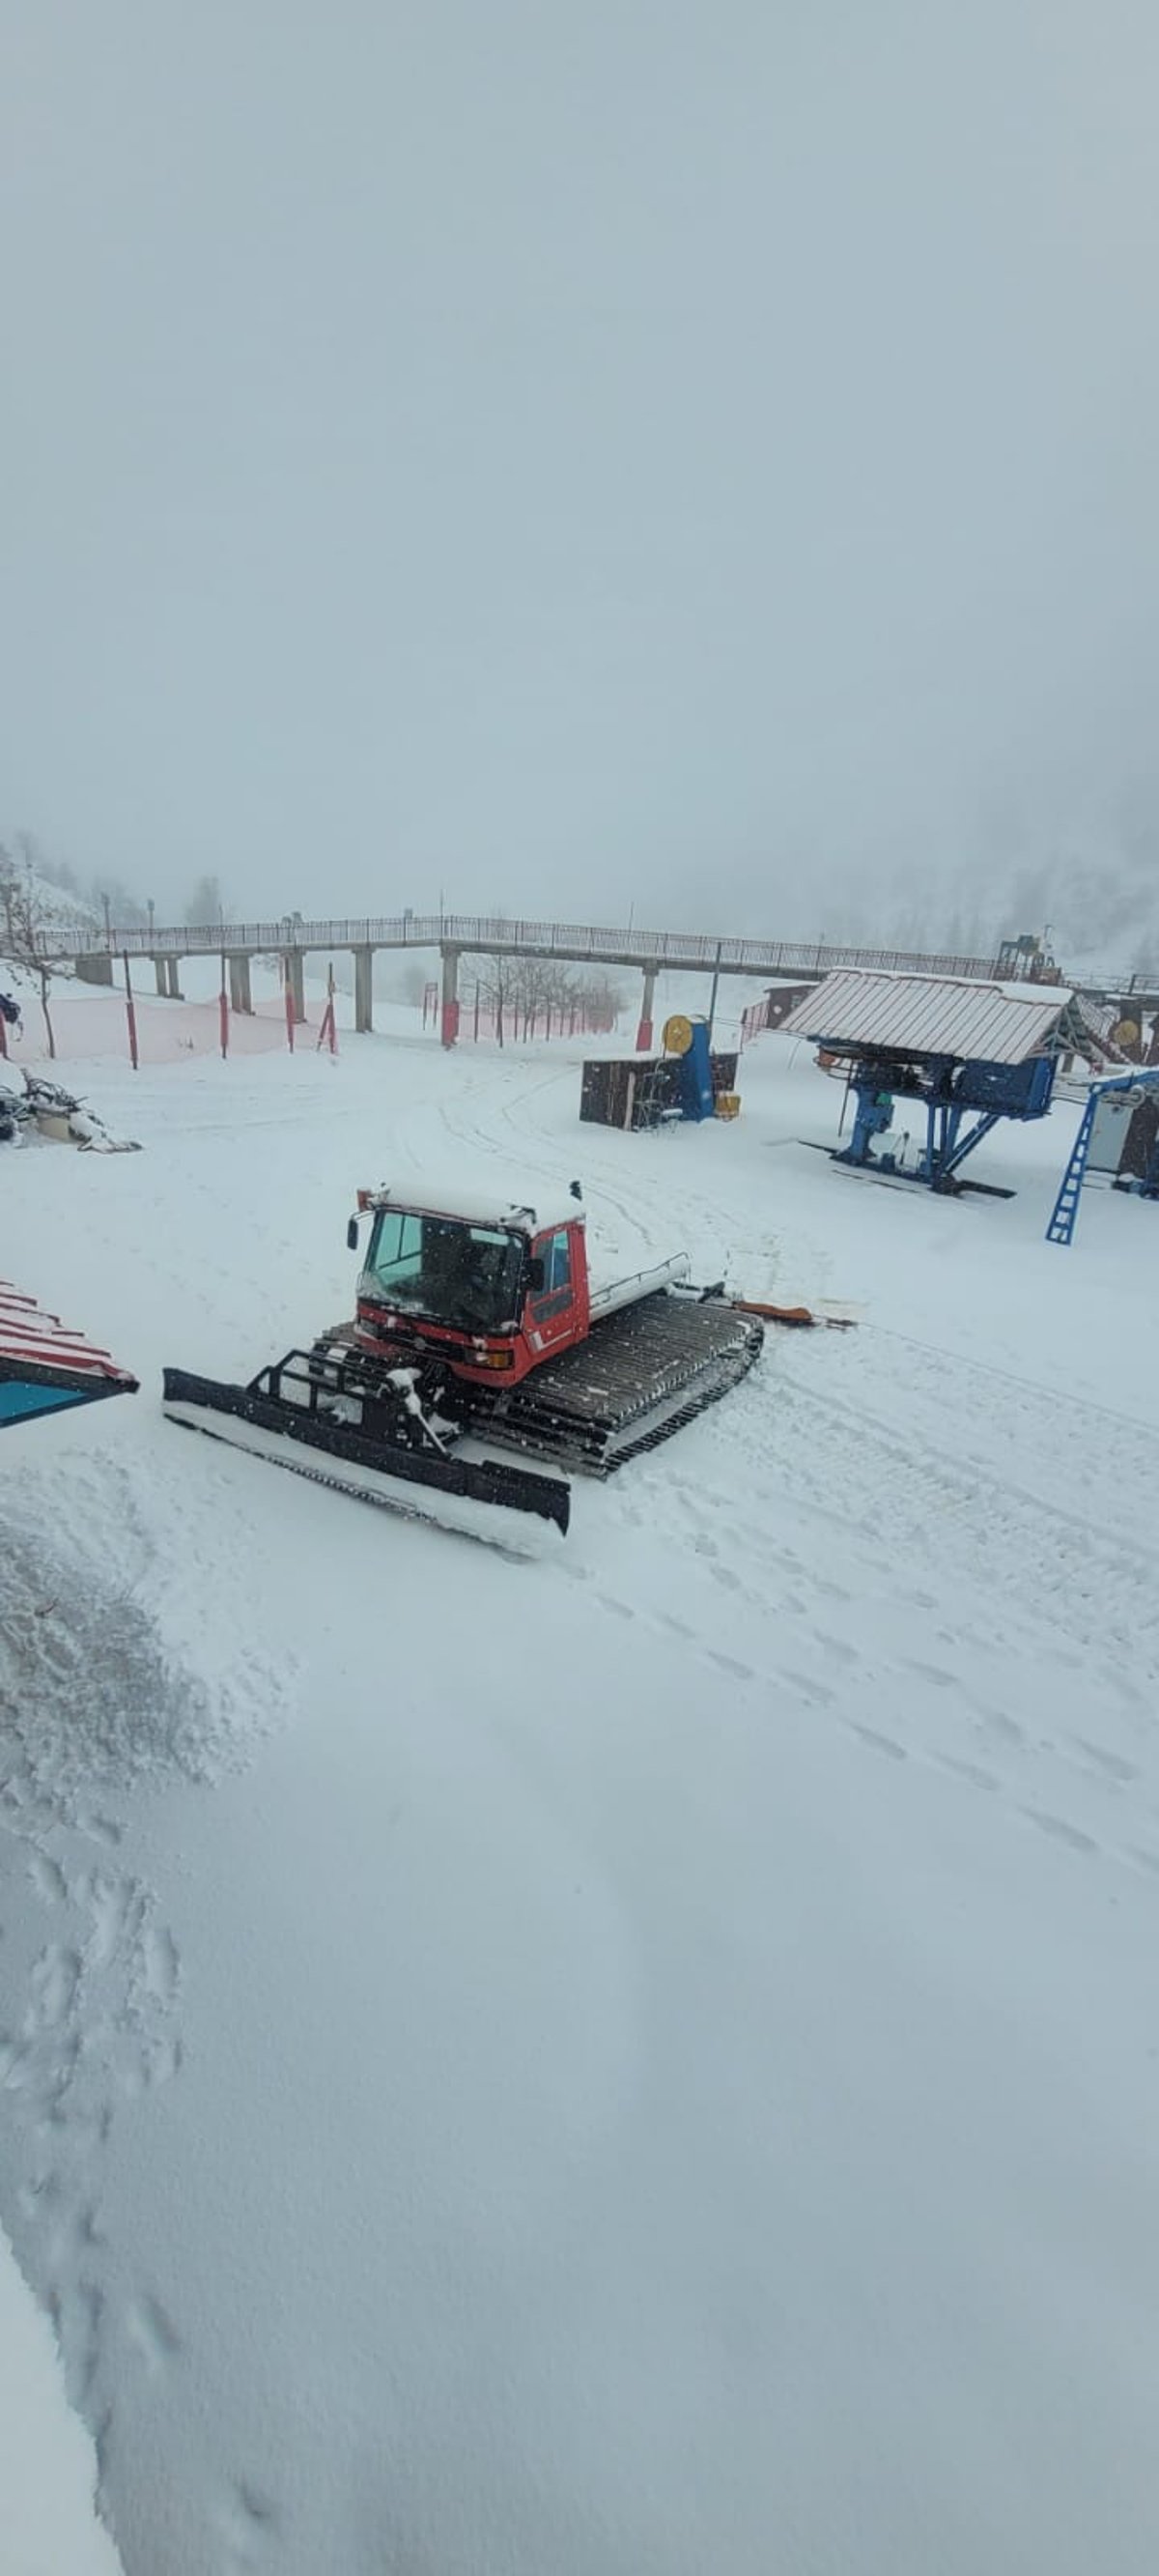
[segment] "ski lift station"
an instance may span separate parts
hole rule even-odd
[[[834,1159],[854,1167],[924,1184],[943,1194],[978,1186],[960,1178],[965,1160],[1002,1119],[1041,1119],[1050,1108],[1059,1063],[1076,1055],[1104,1061],[1108,1050],[1072,992],[1058,986],[980,983],[939,976],[847,971],[827,977],[782,1023],[785,1033],[806,1037],[834,1067],[844,1067],[856,1103],[851,1137],[834,1150]],[[919,1113],[914,1134],[895,1117],[898,1100],[915,1102]]]

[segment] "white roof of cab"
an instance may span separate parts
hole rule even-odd
[[[559,1228],[584,1217],[583,1202],[554,1184],[530,1191],[526,1203],[503,1200],[498,1194],[447,1186],[441,1190],[400,1184],[382,1185],[367,1196],[373,1207],[391,1206],[408,1212],[441,1216],[481,1227],[533,1235],[546,1229]]]

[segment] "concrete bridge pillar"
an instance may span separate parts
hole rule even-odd
[[[248,1015],[253,1013],[251,981],[251,963],[248,954],[228,956],[230,1006],[233,1012]]]
[[[637,1031],[636,1052],[646,1053],[651,1050],[653,1042],[653,1023],[656,971],[655,967],[646,967],[643,974],[643,993],[641,1015]]]
[[[444,1048],[451,1048],[456,1042],[459,1031],[460,1006],[458,996],[458,976],[459,952],[457,948],[443,946],[442,951],[441,1041]]]
[[[287,983],[291,995],[294,1021],[296,1025],[303,1025],[305,1021],[304,980],[304,963],[302,951],[296,949],[287,953],[284,962]]]
[[[179,976],[180,962],[176,956],[171,956],[167,962],[168,986],[168,996],[176,1000],[182,1000]]]
[[[163,998],[168,996],[167,960],[159,956],[155,956],[152,961],[154,969],[157,995]]]
[[[373,1029],[373,950],[369,945],[353,948],[355,979],[354,1004],[356,1033],[370,1033]]]
[[[75,961],[76,976],[81,981],[96,986],[111,987],[114,980],[113,957],[107,950],[89,955],[77,957]]]

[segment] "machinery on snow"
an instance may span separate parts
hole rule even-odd
[[[440,1518],[457,1499],[537,1516],[566,1533],[570,1509],[569,1469],[603,1476],[672,1433],[733,1386],[755,1361],[763,1341],[762,1321],[714,1289],[693,1288],[683,1256],[601,1286],[589,1277],[585,1218],[577,1183],[559,1204],[472,1203],[386,1188],[360,1192],[347,1243],[357,1250],[364,1221],[370,1226],[352,1321],[332,1328],[307,1351],[293,1350],[240,1386],[170,1368],[163,1373],[167,1416],[337,1488],[422,1517]],[[541,1461],[541,1473],[494,1450]]]

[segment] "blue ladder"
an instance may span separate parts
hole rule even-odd
[[[1072,1241],[1088,1156],[1097,1095],[1092,1092],[1083,1115],[1046,1234],[1046,1241],[1066,1246]]]

